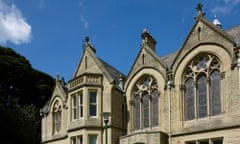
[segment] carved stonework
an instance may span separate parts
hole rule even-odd
[[[81,75],[70,82],[70,89],[74,88],[78,86],[84,85],[88,84],[86,85],[97,85],[101,86],[102,84],[102,75],[100,74],[96,74],[88,73],[90,74],[85,74]]]
[[[158,86],[156,81],[152,76],[148,75],[139,80],[136,84],[135,95],[137,95],[142,96],[144,92],[147,92],[150,96],[149,98],[151,99],[151,94],[154,89],[158,89]]]

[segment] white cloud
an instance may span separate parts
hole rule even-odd
[[[80,15],[80,20],[83,24],[85,29],[87,29],[89,26],[87,19],[82,15]]]
[[[217,5],[212,9],[212,13],[216,14],[217,13],[228,14],[234,11],[237,5],[240,4],[240,0],[223,0],[223,1],[222,3]]]
[[[10,5],[5,4],[2,0],[0,0],[0,43],[13,42],[11,43],[17,44],[26,43],[30,42],[31,36],[31,26],[27,23],[25,19],[22,15],[20,10],[13,4],[9,6]]]

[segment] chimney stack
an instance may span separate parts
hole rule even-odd
[[[141,36],[142,38],[142,45],[145,46],[149,47],[150,48],[155,52],[156,41],[154,39],[149,32],[145,29],[144,30]]]

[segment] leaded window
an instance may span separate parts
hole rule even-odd
[[[184,110],[185,120],[190,120],[198,118],[202,118],[204,117],[217,115],[221,113],[221,87],[220,64],[218,60],[215,56],[208,54],[201,54],[194,59],[189,63],[185,69],[184,74],[184,84],[185,88],[184,101]]]
[[[135,130],[144,129],[152,127],[156,127],[158,124],[158,113],[159,95],[158,86],[156,81],[152,76],[148,75],[144,75],[143,77],[138,80],[134,89],[133,95],[134,109],[133,113],[134,123],[134,128]]]
[[[54,122],[53,127],[53,134],[60,132],[61,128],[61,123],[62,119],[61,121],[62,117],[62,108],[58,99],[54,104],[53,109],[53,124]]]
[[[135,129],[140,129],[140,97],[137,93],[135,96],[134,103],[135,108],[134,111],[135,109],[134,114],[134,118],[135,122],[134,125]]]

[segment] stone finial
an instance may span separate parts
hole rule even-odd
[[[202,11],[202,7],[204,6],[200,3],[198,3],[197,8],[196,8],[199,13],[203,12]]]
[[[85,38],[85,44],[88,45],[89,43],[89,37],[87,35]]]
[[[141,33],[142,40],[142,44],[145,45],[149,46],[154,52],[155,50],[155,48],[156,42],[149,32],[145,29],[144,28],[142,35]]]
[[[197,17],[196,15],[195,19],[201,17],[202,17],[206,14],[202,12],[202,7],[204,6],[200,3],[198,3],[196,8],[197,10]]]
[[[85,39],[85,47],[89,47],[94,51],[92,52],[96,53],[96,50],[93,45],[91,45],[89,41],[90,41],[90,40],[89,36],[86,36]]]
[[[60,76],[57,72],[56,77],[56,81],[59,81]]]

